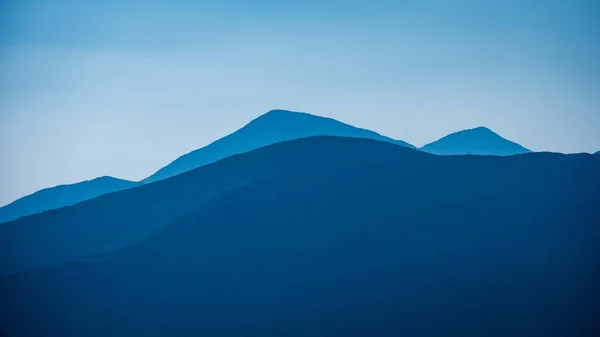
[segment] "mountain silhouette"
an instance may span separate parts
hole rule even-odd
[[[255,119],[242,128],[229,135],[218,140],[200,149],[191,152],[180,157],[151,176],[141,181],[146,183],[164,179],[216,161],[232,155],[247,152],[268,145],[283,141],[314,136],[337,136],[376,139],[411,148],[415,148],[414,146],[402,141],[389,138],[375,132],[355,127],[330,118],[322,117],[306,113],[283,110],[272,110]]]
[[[582,336],[598,328],[597,315],[600,251],[600,158],[596,156],[535,153],[519,156],[436,156],[384,142],[356,138],[314,137],[283,142],[231,157],[156,183],[107,195],[74,206],[19,219],[0,228],[0,251],[3,267],[20,259],[34,266],[33,259],[46,256],[38,248],[54,256],[44,263],[68,261],[102,237],[107,253],[24,272],[0,278],[0,295],[13,317],[9,328],[20,336],[160,336],[167,334],[181,336]],[[21,246],[20,256],[10,251]]]
[[[488,128],[482,127],[477,128],[465,130],[453,133],[427,145],[423,146],[420,150],[426,152],[441,155],[492,155],[503,156],[521,154],[532,152],[518,144],[503,138]]]
[[[97,197],[103,194],[119,191],[137,186],[139,183],[133,182],[112,177],[104,176],[95,179],[74,184],[62,185],[50,188],[44,189],[19,199],[5,206],[0,208],[0,223],[16,219],[20,217],[38,213],[71,205]]]
[[[148,178],[144,179],[139,183],[148,183],[164,179],[219,160],[232,155],[249,151],[264,146],[287,140],[322,135],[340,136],[375,139],[413,148],[410,144],[383,136],[375,132],[354,127],[329,118],[321,117],[306,113],[294,112],[283,110],[273,110],[255,119],[241,129],[202,148],[189,153],[180,157]],[[133,187],[140,185],[133,182],[118,180],[108,182],[92,180],[95,183],[85,182],[45,189],[20,199],[7,206],[0,208],[0,223],[48,210],[56,209],[94,198],[102,194]]]

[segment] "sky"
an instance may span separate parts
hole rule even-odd
[[[43,188],[109,175],[130,180],[143,179],[181,155],[199,148],[239,128],[270,109],[291,109],[329,117],[420,146],[461,129],[484,126],[534,151],[593,152],[600,150],[600,3],[595,0],[382,0],[360,1],[350,0],[256,1],[232,0],[194,1],[167,0],[0,0],[0,206]]]

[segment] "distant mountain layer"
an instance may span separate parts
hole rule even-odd
[[[283,110],[273,110],[257,118],[241,129],[200,149],[184,155],[141,182],[148,183],[164,179],[216,161],[232,155],[249,151],[264,146],[283,141],[313,136],[325,135],[367,138],[384,141],[407,147],[414,148],[414,146],[399,140],[395,140],[381,135],[375,132],[354,127],[332,119],[308,114]],[[94,198],[102,194],[138,186],[137,183],[107,177],[89,182],[85,182],[45,189],[18,200],[10,205],[0,208],[0,223],[12,220],[19,217],[59,208]],[[115,180],[107,182],[108,178]]]
[[[503,138],[489,129],[484,127],[479,127],[473,129],[465,130],[448,135],[435,142],[423,146],[420,150],[430,153],[442,155],[463,155],[467,154],[476,155],[492,155],[503,156],[521,154],[532,152],[518,144]]]
[[[63,185],[41,190],[32,194],[17,200],[10,204],[0,208],[0,223],[16,219],[20,217],[38,213],[71,205],[97,197],[103,194],[119,191],[137,186],[139,183],[119,179],[111,177],[101,177],[95,179],[74,184],[67,185]]]
[[[485,156],[436,156],[383,142],[355,138],[315,137],[275,144],[226,159],[156,183],[103,196],[75,206],[20,219],[0,227],[0,261],[2,270],[36,269],[0,278],[0,299],[11,318],[6,329],[16,336],[162,336],[166,333],[181,336],[582,336],[599,326],[593,309],[599,301],[600,274],[596,272],[600,255],[600,156],[537,153],[507,157]],[[77,261],[71,260],[103,251],[108,252]]]
[[[411,148],[415,148],[414,146],[402,141],[383,136],[375,132],[355,127],[330,118],[321,117],[305,113],[282,110],[273,110],[255,119],[245,126],[231,134],[212,143],[205,147],[182,156],[143,181],[145,183],[151,182],[167,178],[216,161],[232,155],[246,152],[282,141],[314,136],[336,136],[366,138],[384,141]]]

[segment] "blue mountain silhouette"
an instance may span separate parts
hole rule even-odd
[[[114,192],[134,187],[140,184],[138,183],[112,177],[104,176],[95,179],[74,184],[62,185],[41,190],[25,197],[19,199],[5,206],[0,208],[0,223],[16,219],[20,217],[38,213],[57,208],[73,205],[82,201],[94,198],[106,193]]]
[[[521,156],[436,156],[384,142],[356,138],[315,137],[283,142],[231,157],[158,182],[106,195],[74,206],[19,219],[0,227],[0,255],[3,270],[34,268],[42,259],[51,266],[0,278],[0,295],[13,317],[9,328],[20,336],[161,336],[166,333],[184,336],[581,336],[598,325],[593,309],[600,299],[595,290],[600,278],[595,269],[600,251],[600,160],[599,156],[534,153]],[[60,263],[101,249],[107,252],[84,260]]]
[[[252,121],[242,128],[229,135],[218,140],[202,148],[189,153],[180,157],[151,176],[141,181],[147,183],[167,178],[216,161],[232,155],[247,152],[268,145],[283,141],[315,136],[337,136],[376,139],[411,148],[415,148],[414,146],[402,141],[383,136],[373,131],[357,128],[330,118],[322,117],[306,113],[283,110],[271,110]]]
[[[518,144],[503,138],[488,128],[482,127],[465,130],[453,133],[427,145],[423,146],[420,150],[430,153],[442,155],[464,155],[468,154],[475,155],[492,155],[503,156],[521,154],[532,152]]]
[[[239,130],[204,147],[182,156],[174,161],[140,183],[147,183],[167,178],[216,161],[232,155],[249,151],[264,146],[283,141],[312,136],[325,135],[340,136],[375,139],[413,148],[410,144],[383,136],[375,132],[354,127],[329,118],[321,117],[306,113],[294,112],[283,110],[273,110],[260,116]],[[119,180],[108,181],[108,177],[102,179],[65,186],[61,186],[45,189],[20,199],[7,206],[0,208],[0,223],[15,219],[19,217],[59,208],[94,198],[102,194],[137,186],[138,184],[132,182]]]

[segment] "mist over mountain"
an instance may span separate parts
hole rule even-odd
[[[401,336],[547,336],[584,335],[598,326],[594,309],[600,299],[594,289],[600,281],[596,267],[600,261],[600,160],[599,156],[534,153],[521,156],[437,156],[384,142],[356,138],[314,137],[279,143],[228,158],[155,183],[107,195],[74,206],[20,219],[0,228],[0,252],[4,269],[34,269],[0,278],[0,296],[13,317],[9,328],[20,336],[163,336],[165,331],[178,336]],[[82,259],[77,258],[103,250],[108,253]],[[22,248],[20,255],[10,249]]]
[[[19,199],[5,206],[0,208],[0,223],[16,219],[20,217],[38,213],[71,205],[97,197],[103,194],[110,193],[134,187],[139,185],[139,183],[106,176],[74,184],[62,185],[41,190],[32,194]]]
[[[295,112],[284,110],[272,110],[255,119],[242,128],[229,135],[218,140],[200,149],[189,153],[180,157],[151,176],[141,181],[147,183],[163,179],[216,161],[229,156],[250,151],[260,147],[283,141],[315,136],[337,136],[363,138],[379,140],[411,148],[415,148],[414,146],[402,141],[389,138],[372,131],[358,128],[329,118],[312,115],[307,113]]]
[[[487,128],[483,127],[477,127],[477,128],[465,130],[453,133],[438,140],[422,147],[419,149],[425,152],[442,155],[494,155],[503,156],[521,154],[527,153],[531,151],[518,144],[504,138]]]

